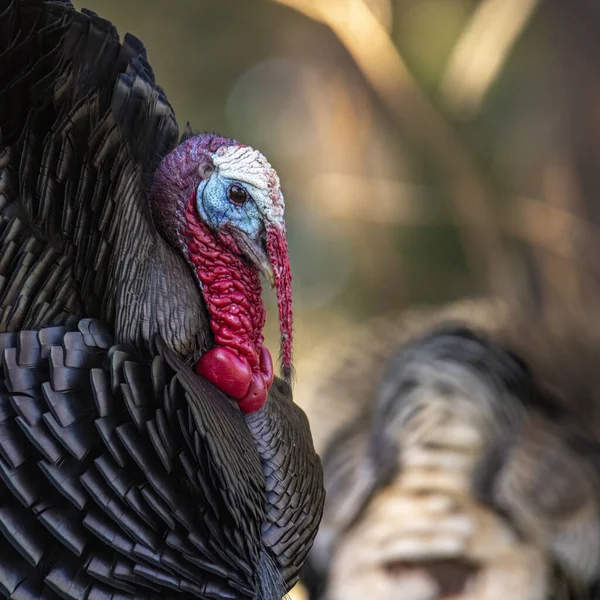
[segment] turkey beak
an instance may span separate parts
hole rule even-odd
[[[270,263],[262,264],[259,268],[263,276],[268,283],[271,289],[274,289],[276,284],[274,271]]]
[[[236,229],[231,229],[232,233],[236,239],[241,250],[244,254],[261,273],[272,289],[274,288],[276,283],[274,271],[266,247],[266,241],[264,232],[259,235],[257,239],[254,239],[244,232]]]

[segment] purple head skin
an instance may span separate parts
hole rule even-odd
[[[186,229],[186,207],[191,195],[197,188],[201,181],[209,179],[215,170],[212,157],[219,148],[239,145],[237,141],[216,135],[204,134],[189,138],[180,144],[163,159],[155,173],[151,191],[151,208],[153,220],[161,233],[172,245],[183,253],[188,252],[181,232]]]

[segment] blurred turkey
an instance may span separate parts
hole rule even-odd
[[[75,11],[67,1],[3,0],[0,4],[0,341],[2,356],[0,387],[0,522],[0,595],[13,599],[240,598],[280,599],[294,584],[315,535],[323,505],[322,471],[304,414],[293,402],[290,385],[292,344],[291,285],[279,178],[264,157],[253,149],[217,135],[185,132],[180,141],[173,111],[155,81],[142,44],[129,34],[121,44],[113,25],[92,13]],[[261,298],[261,272],[277,290],[282,335],[281,356],[283,379],[274,378],[272,359],[262,340],[265,311]]]
[[[327,495],[323,520],[303,576],[312,599],[343,600],[400,598],[404,600],[572,600],[600,598],[600,303],[598,264],[600,235],[597,95],[600,12],[593,1],[574,4],[551,0],[540,4],[544,26],[551,28],[553,61],[563,64],[556,74],[565,93],[554,106],[567,123],[561,145],[548,151],[558,153],[567,184],[558,177],[547,202],[540,202],[528,221],[520,212],[519,232],[531,224],[532,234],[525,245],[521,237],[513,272],[521,293],[492,300],[464,301],[443,309],[415,310],[371,322],[328,341],[301,369],[304,392],[296,395],[314,425],[315,445],[323,457]]]
[[[317,437],[317,447],[322,446],[327,496],[323,520],[303,578],[313,598],[343,599],[374,598],[492,600],[507,598],[539,600],[551,598],[591,598],[600,572],[600,395],[596,380],[600,331],[590,335],[572,323],[515,319],[513,310],[499,302],[463,302],[441,311],[411,312],[400,318],[373,323],[355,336],[353,347],[371,350],[358,362],[358,352],[348,353],[317,390],[333,407],[354,407]],[[306,407],[318,423],[319,409]]]

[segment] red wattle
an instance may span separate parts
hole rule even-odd
[[[259,351],[260,361],[260,372],[253,372],[252,379],[248,391],[244,398],[238,400],[238,404],[241,410],[246,414],[254,412],[260,409],[266,401],[269,389],[273,382],[274,376],[273,362],[270,352],[266,347],[262,346]]]
[[[202,285],[202,290],[209,316],[215,344],[230,349],[247,360],[252,370],[256,371],[259,367],[259,350],[264,340],[262,333],[266,317],[266,313],[261,295],[261,284],[259,271],[239,254],[234,238],[225,230],[214,232],[197,218],[195,204],[195,197],[193,193],[188,204],[186,216],[189,229],[186,240],[190,260]]]
[[[267,390],[270,388],[273,382],[274,376],[273,360],[269,351],[264,345],[260,349],[260,370],[264,380]]]
[[[253,374],[247,394],[240,400],[238,400],[238,405],[243,413],[247,414],[252,413],[260,409],[266,401],[267,397],[267,388],[265,384],[265,379],[261,372]]]
[[[228,348],[222,347],[215,347],[204,354],[196,364],[196,372],[213,383],[216,387],[229,396],[237,400],[246,398],[254,376],[247,360]]]

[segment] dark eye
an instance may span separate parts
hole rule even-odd
[[[229,200],[235,204],[239,205],[243,205],[248,199],[248,194],[246,190],[241,186],[234,184],[229,187],[228,192],[228,196]]]

